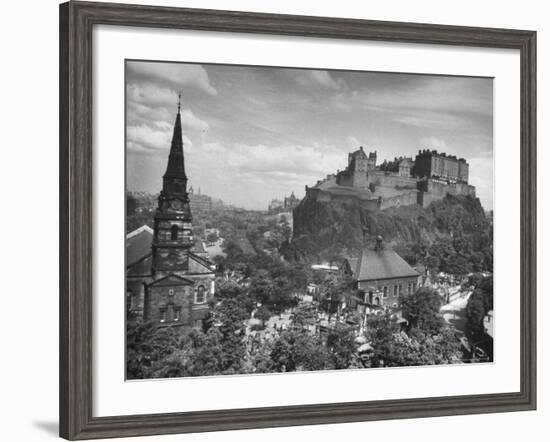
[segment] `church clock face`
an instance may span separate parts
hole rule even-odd
[[[179,200],[176,199],[171,201],[170,205],[173,210],[182,210],[183,206],[182,202]]]

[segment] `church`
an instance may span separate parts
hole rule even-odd
[[[126,241],[126,283],[127,309],[129,313],[142,317],[144,321],[150,321],[160,326],[177,326],[200,327],[210,311],[208,302],[213,298],[215,291],[215,266],[209,260],[202,241],[193,238],[192,217],[185,168],[180,109],[180,102],[178,108],[167,166],[154,218],[154,229],[144,226],[128,234]]]

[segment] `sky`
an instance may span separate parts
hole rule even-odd
[[[159,192],[167,162],[173,127],[177,111],[178,93],[182,94],[181,112],[186,170],[190,185],[196,190],[242,208],[266,210],[271,199],[280,199],[294,191],[297,197],[304,197],[306,185],[312,186],[320,179],[347,166],[347,153],[362,147],[367,151],[377,151],[379,163],[401,156],[415,156],[419,149],[429,148],[466,158],[470,166],[470,184],[474,185],[485,210],[493,209],[493,84],[490,78],[458,77],[370,72],[134,61],[126,61],[127,187],[130,191]]]

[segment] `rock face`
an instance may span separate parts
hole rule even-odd
[[[360,201],[351,199],[343,201],[320,202],[306,196],[293,212],[294,229],[293,240],[282,249],[286,258],[290,260],[309,261],[323,259],[332,259],[356,253],[365,246],[373,243],[376,236],[381,235],[385,242],[397,247],[409,246],[413,244],[429,247],[439,241],[447,239],[452,240],[456,237],[466,238],[473,243],[473,236],[481,234],[490,237],[492,256],[492,225],[486,218],[479,199],[469,196],[455,196],[447,195],[444,199],[431,203],[426,209],[419,206],[404,206],[382,210],[367,209]]]

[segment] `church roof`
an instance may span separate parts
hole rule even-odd
[[[151,247],[153,236],[153,231],[149,226],[145,225],[127,234],[126,239],[126,263],[127,267],[133,265],[144,258],[151,253]]]
[[[133,266],[151,254],[151,249],[153,238],[153,229],[146,225],[145,225],[127,234],[126,239],[126,262],[127,268]],[[195,238],[194,245],[191,252],[198,253],[207,253],[203,243],[200,239]],[[210,263],[204,258],[200,258],[205,262]]]
[[[193,285],[193,280],[188,278],[182,277],[178,275],[174,274],[169,274],[161,278],[156,279],[149,284],[149,286],[163,286],[186,285]]]
[[[377,251],[371,249],[365,248],[360,257],[356,262],[354,268],[350,259],[349,261],[355,278],[360,281],[365,281],[383,279],[413,277],[420,275],[412,267],[392,249],[384,249]]]

